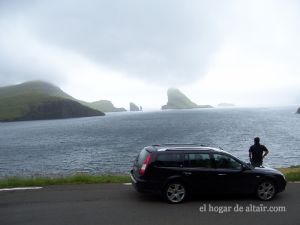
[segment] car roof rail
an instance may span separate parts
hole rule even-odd
[[[162,147],[175,146],[173,147],[177,146],[179,147],[192,146],[197,146],[204,147],[209,145],[200,144],[196,143],[164,143],[162,144],[154,144],[151,146],[156,147]]]
[[[164,143],[163,146],[179,146],[184,145],[188,146],[193,145],[200,145],[196,143]]]

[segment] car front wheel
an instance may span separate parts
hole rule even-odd
[[[186,197],[186,190],[185,185],[179,182],[170,182],[166,187],[165,192],[165,196],[168,202],[175,204],[176,203],[181,203]]]
[[[267,180],[260,183],[257,188],[257,194],[258,198],[265,201],[270,200],[274,197],[276,193],[276,189],[274,183],[271,181]]]

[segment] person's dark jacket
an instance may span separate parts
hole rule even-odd
[[[251,146],[249,150],[249,153],[251,153],[251,162],[253,163],[257,163],[262,164],[263,160],[263,154],[264,152],[268,152],[268,149],[263,145],[259,144],[255,144]]]

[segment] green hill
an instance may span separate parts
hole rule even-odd
[[[111,101],[105,100],[101,100],[99,101],[88,103],[87,104],[87,105],[94,109],[99,110],[103,112],[122,112],[127,110],[124,108],[118,108],[113,105]]]
[[[72,97],[64,92],[59,88],[51,84],[40,81],[36,81],[32,82],[28,82],[17,85],[9,86],[0,88],[0,121],[9,121],[32,120],[49,119],[70,118],[77,117],[100,116],[105,115],[104,113],[81,104]]]
[[[8,97],[19,96],[31,94],[36,95],[43,95],[52,96],[70,99],[75,100],[73,97],[64,92],[58,87],[52,84],[42,81],[29,81],[31,82],[27,82],[17,85],[2,87],[0,87],[0,99]]]
[[[163,106],[162,107],[163,111],[165,109],[184,109],[203,108],[210,108],[213,106],[207,105],[198,105],[190,100],[187,96],[182,93],[179,89],[173,88],[169,88],[167,92],[168,100],[167,104]]]

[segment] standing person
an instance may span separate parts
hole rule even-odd
[[[260,139],[259,137],[255,137],[254,140],[254,145],[251,146],[249,150],[249,156],[251,164],[255,167],[259,167],[262,166],[263,162],[263,158],[269,153],[268,149],[263,145],[260,144]]]

